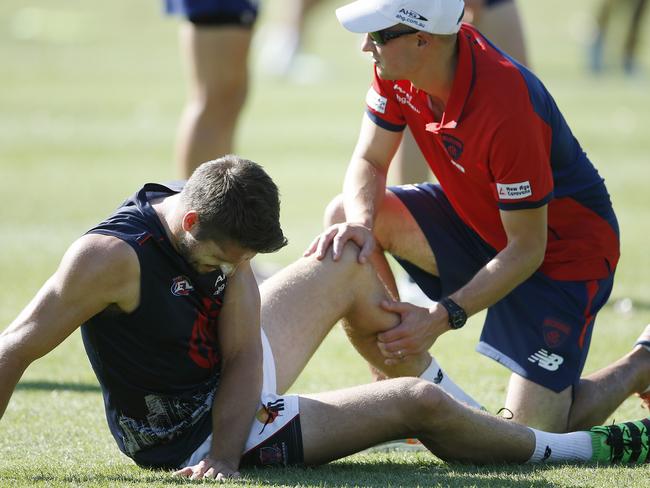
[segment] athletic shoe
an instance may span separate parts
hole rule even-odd
[[[645,347],[650,353],[650,323],[645,328],[643,332],[635,343],[633,347],[640,346]],[[643,405],[650,411],[650,384],[647,389],[640,393],[638,393]]]
[[[592,446],[593,450],[591,460],[592,462],[607,463],[637,464],[650,463],[650,450],[649,443],[650,417],[639,421],[630,422],[594,427],[588,431],[592,438]]]

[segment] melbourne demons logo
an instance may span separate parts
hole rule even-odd
[[[459,139],[455,137],[448,134],[442,133],[442,141],[445,148],[447,152],[452,159],[457,160],[461,157],[464,147],[463,142]]]
[[[562,345],[571,334],[571,327],[553,318],[546,318],[542,325],[544,340],[547,345],[551,348],[556,348]]]
[[[176,277],[172,280],[171,291],[173,295],[178,296],[186,296],[190,294],[194,289],[187,277],[181,275]]]
[[[201,308],[194,323],[189,344],[189,355],[192,361],[200,367],[206,369],[213,369],[219,360],[216,331],[217,323],[217,318],[220,311],[221,301],[208,298],[203,298]]]

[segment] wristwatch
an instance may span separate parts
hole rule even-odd
[[[445,296],[439,303],[447,310],[448,314],[448,320],[449,326],[453,329],[458,329],[462,328],[465,324],[468,318],[466,313],[464,309],[450,298]]]

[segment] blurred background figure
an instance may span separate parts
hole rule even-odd
[[[624,2],[629,9],[628,16],[625,22],[622,68],[626,75],[634,75],[638,73],[638,63],[636,58],[638,49],[640,34],[640,27],[644,14],[646,10],[647,0],[603,0],[597,13],[596,21],[597,26],[593,41],[590,47],[589,57],[591,71],[597,74],[602,72],[604,68],[604,52],[606,31],[610,30],[612,13],[615,7],[620,7]]]
[[[258,11],[258,0],[165,0],[166,12],[186,18],[180,29],[180,43],[189,85],[186,103],[178,128],[176,151],[177,168],[181,177],[187,178],[200,163],[232,152],[237,122],[247,96],[249,76],[248,69],[248,58],[253,26],[256,20]]]
[[[466,10],[465,21],[472,23],[487,37],[502,50],[517,60],[520,64],[529,65],[523,26],[519,10],[515,0],[465,0]]]
[[[266,27],[261,34],[260,67],[264,72],[273,76],[287,79],[289,81],[301,84],[307,84],[316,82],[324,69],[324,62],[315,55],[304,53],[304,48],[307,26],[317,6],[323,3],[323,0],[281,0],[282,9],[276,3],[275,10],[284,12],[277,18],[276,23]]]

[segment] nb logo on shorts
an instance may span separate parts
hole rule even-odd
[[[538,366],[549,371],[557,371],[560,366],[564,363],[564,358],[558,355],[553,353],[549,354],[549,352],[544,349],[540,349],[540,350],[529,357],[528,360],[533,363],[538,363]]]

